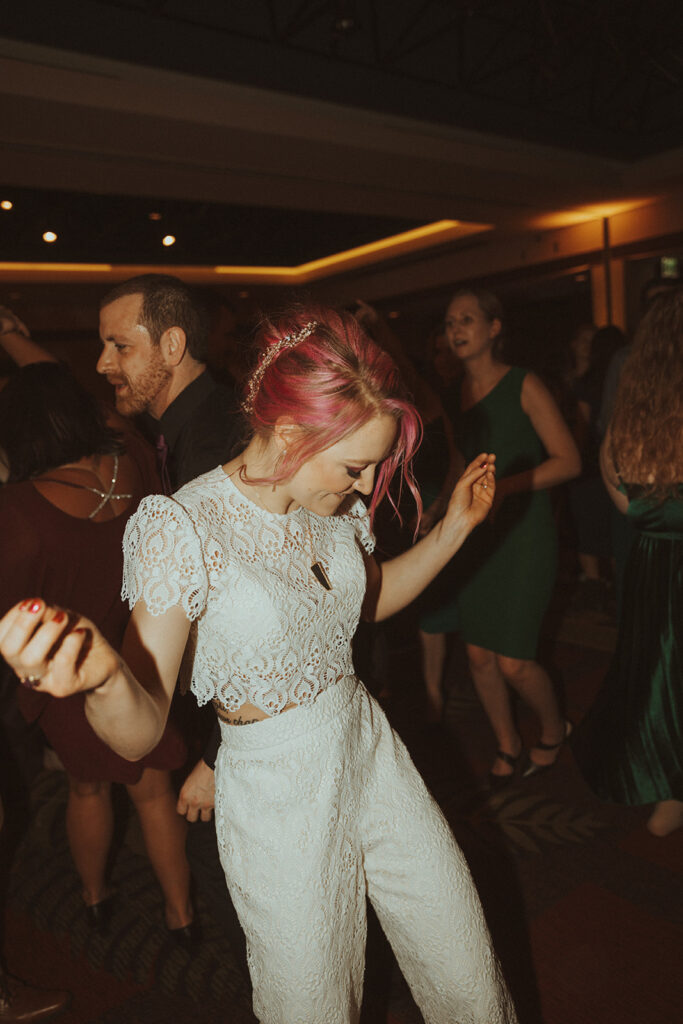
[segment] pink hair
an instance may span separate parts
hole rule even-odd
[[[397,503],[389,491],[394,474],[400,473],[399,500],[401,487],[406,484],[415,498],[419,517],[423,506],[411,467],[411,461],[422,439],[422,423],[394,362],[388,354],[369,338],[352,314],[327,308],[296,307],[262,323],[256,338],[257,362],[246,389],[270,348],[287,336],[295,336],[313,322],[316,327],[300,342],[284,349],[267,365],[257,389],[249,397],[247,417],[256,436],[269,438],[280,418],[290,419],[302,431],[302,435],[281,458],[275,473],[268,478],[250,479],[253,483],[276,483],[293,476],[307,459],[331,446],[376,416],[390,415],[397,423],[397,437],[392,451],[379,467],[370,505],[371,517],[386,494],[397,513]]]

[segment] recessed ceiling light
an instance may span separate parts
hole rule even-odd
[[[2,200],[0,203],[0,208],[7,211],[11,210],[13,207],[13,202],[9,200]]]
[[[162,244],[167,247],[171,246],[175,244],[176,240],[175,236],[168,234],[162,240]]]
[[[162,214],[158,212],[150,212],[148,215],[148,219],[151,221],[160,221],[162,218]]]
[[[51,231],[45,231],[42,236],[43,240],[47,243],[52,243],[56,241],[58,236],[55,232]]]

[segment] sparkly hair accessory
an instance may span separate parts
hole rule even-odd
[[[245,399],[241,407],[246,414],[251,414],[253,410],[255,397],[260,387],[262,379],[268,367],[280,354],[284,350],[296,347],[313,333],[319,325],[317,321],[311,321],[298,331],[284,336],[276,343],[267,349],[251,377],[247,386]]]

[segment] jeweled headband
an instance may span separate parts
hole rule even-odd
[[[248,383],[246,390],[246,396],[242,404],[243,411],[248,415],[253,412],[255,397],[260,387],[262,379],[268,367],[280,354],[283,350],[294,348],[312,334],[319,325],[317,321],[311,321],[298,331],[284,336],[277,342],[266,350]]]

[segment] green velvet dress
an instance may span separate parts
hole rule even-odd
[[[683,486],[678,496],[658,505],[632,494],[627,513],[638,533],[626,564],[622,607],[617,646],[613,662],[597,701],[572,738],[575,757],[590,787],[604,800],[629,805],[643,805],[669,799],[683,800]]]
[[[488,519],[476,528],[447,568],[447,576],[457,588],[457,626],[464,641],[506,656],[522,659],[535,659],[541,623],[554,586],[557,558],[556,535],[548,491],[537,491],[508,496],[500,506],[494,520]],[[495,453],[497,480],[531,469],[546,460],[547,453],[530,420],[521,407],[521,389],[527,370],[512,367],[488,395],[462,414],[456,412],[454,419],[455,441],[467,464],[481,452]]]

